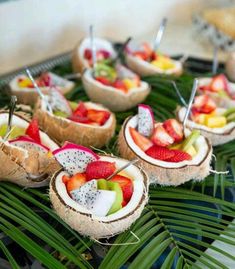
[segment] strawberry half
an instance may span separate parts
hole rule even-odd
[[[84,54],[84,58],[87,60],[91,60],[92,58],[92,53],[91,49],[87,49],[89,48],[85,49]]]
[[[129,92],[128,91],[128,90],[124,83],[121,79],[119,79],[115,80],[115,82],[111,85],[114,87],[119,90],[123,91],[125,93]]]
[[[79,102],[78,106],[77,107],[73,112],[73,116],[74,115],[82,117],[86,117],[88,112],[88,111],[84,103],[83,102]]]
[[[195,97],[194,105],[193,106],[198,112],[203,113],[209,114],[209,113],[213,112],[216,108],[216,103],[207,95],[202,95]]]
[[[115,163],[113,163],[106,161],[95,161],[88,164],[86,170],[86,177],[88,181],[94,179],[100,179],[104,178],[104,179],[108,177],[114,173],[116,169]]]
[[[82,173],[77,173],[68,180],[69,179],[65,176],[64,175],[62,179],[63,181],[64,182],[65,182],[67,190],[68,194],[69,193],[74,190],[77,189],[79,189],[82,185],[86,183],[86,174]]]
[[[133,192],[133,183],[131,179],[124,176],[118,175],[116,175],[109,180],[111,181],[118,182],[122,190],[123,194],[123,198],[127,204],[128,201],[129,202],[132,196]]]
[[[87,117],[83,116],[71,115],[73,116],[69,117],[69,119],[75,122],[81,123],[88,124],[92,123],[92,121],[90,121]]]
[[[167,160],[169,162],[179,162],[187,160],[191,160],[192,159],[191,155],[186,152],[179,150],[173,149],[175,150],[171,150],[173,153],[175,155]]]
[[[111,86],[112,83],[106,78],[104,77],[96,77],[95,80],[96,80],[103,84],[107,86]]]
[[[29,124],[27,128],[25,133],[35,141],[40,144],[41,144],[41,142],[39,130],[38,121],[36,119],[32,119],[32,120]]]
[[[159,146],[155,145],[154,145],[151,147],[146,151],[145,152],[146,154],[155,159],[165,161],[173,157],[174,156],[174,152],[166,147]]]
[[[175,143],[178,142],[182,141],[184,135],[183,132],[183,128],[182,124],[181,124],[175,119],[167,119],[163,124],[163,126],[169,135],[173,138]]]
[[[222,90],[223,90],[227,91],[228,87],[228,81],[225,75],[223,74],[219,74],[221,75],[218,75],[212,78],[212,80],[210,84],[210,90],[214,92],[218,92]]]
[[[101,126],[105,124],[105,123],[109,118],[111,114],[109,111],[101,110],[92,109],[88,109],[88,111],[87,115],[88,119],[94,122],[99,124]]]
[[[170,136],[163,126],[162,124],[157,124],[154,129],[153,134],[151,138],[151,141],[156,145],[165,147],[170,145],[174,143],[174,139]]]
[[[143,136],[137,131],[134,128],[130,127],[129,128],[130,134],[132,138],[135,143],[141,150],[145,151],[150,148],[153,144],[149,139]]]

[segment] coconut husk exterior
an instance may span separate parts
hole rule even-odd
[[[118,138],[118,149],[121,157],[130,160],[137,158],[139,159],[138,166],[145,170],[149,177],[151,183],[156,183],[162,185],[168,185],[177,186],[186,182],[192,179],[198,181],[202,180],[209,175],[210,165],[212,153],[212,148],[208,140],[206,139],[208,146],[209,150],[202,162],[197,165],[186,165],[179,168],[171,168],[169,162],[169,167],[163,167],[159,165],[154,165],[150,163],[143,159],[134,152],[128,145],[124,132],[128,118],[123,125]]]
[[[146,98],[150,92],[151,88],[146,82],[142,82],[140,87],[142,90],[133,89],[133,90],[126,94],[121,91],[109,86],[104,85],[98,82],[94,79],[89,77],[86,72],[90,72],[90,70],[86,70],[83,74],[82,79],[83,85],[87,95],[94,102],[101,103],[112,111],[117,112],[125,111],[134,107],[138,104],[143,102]]]
[[[203,125],[199,125],[198,127],[194,126],[194,125],[193,121],[189,120],[187,120],[186,125],[187,128],[191,129],[195,129],[200,130],[201,134],[202,135],[207,138],[208,138],[212,145],[213,146],[221,145],[226,143],[235,139],[235,126],[228,131],[223,132],[225,133],[219,134],[212,131],[206,130],[205,129]],[[178,108],[176,112],[178,120],[182,122],[183,120],[179,115],[180,108]]]
[[[53,137],[57,141],[62,144],[67,141],[89,147],[93,146],[98,148],[102,147],[107,144],[114,134],[116,125],[116,120],[115,115],[111,112],[111,119],[112,123],[107,127],[99,127],[86,124],[82,124],[78,123],[59,117],[52,115],[46,111],[41,109],[41,102],[39,99],[36,107],[34,116],[38,121],[41,128],[51,137]],[[103,109],[102,105],[100,108]]]
[[[168,75],[168,74],[158,72],[156,69],[155,71],[153,67],[149,62],[149,65],[144,65],[139,62],[137,58],[129,54],[126,54],[125,59],[127,65],[130,69],[136,73],[141,76],[146,76],[159,74],[162,75]],[[183,70],[182,65],[178,70],[171,74],[169,75],[179,76],[183,73]]]
[[[126,230],[138,219],[142,212],[148,200],[148,187],[149,183],[147,175],[141,170],[144,180],[145,191],[143,193],[140,201],[133,210],[126,215],[118,219],[112,220],[108,222],[100,221],[94,218],[93,219],[91,214],[87,214],[76,210],[67,205],[59,195],[55,185],[57,176],[61,171],[56,172],[53,176],[50,183],[50,190],[49,194],[54,209],[61,218],[72,228],[81,234],[85,236],[89,236],[93,239],[106,238],[111,237],[122,232]]]

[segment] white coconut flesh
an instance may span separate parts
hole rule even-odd
[[[143,199],[143,195],[145,195],[147,191],[147,179],[145,174],[135,165],[132,165],[125,169],[125,173],[127,177],[131,178],[133,181],[133,193],[131,198],[127,205],[121,209],[114,213],[104,217],[99,217],[92,214],[92,219],[103,222],[108,222],[123,218],[135,210],[139,205]],[[75,201],[68,195],[66,187],[62,180],[63,175],[69,175],[64,171],[60,171],[56,176],[54,184],[54,190],[63,202],[65,204],[72,209],[81,213],[87,214],[91,214],[90,211],[83,207]],[[115,161],[116,167],[117,169],[125,165],[128,161],[123,159],[106,156],[101,156],[99,160],[113,162]]]
[[[41,131],[39,131],[42,145],[46,146],[48,148],[52,151],[58,149],[58,145],[45,133]],[[12,124],[13,128],[15,126],[22,128],[27,129],[29,122],[19,116],[15,115],[13,115],[12,120]],[[9,115],[6,111],[6,113],[0,113],[0,126],[8,124],[8,119]],[[11,146],[13,146],[12,143]]]
[[[51,76],[53,85],[57,86],[60,90],[62,92],[67,92],[68,89],[72,89],[73,88],[75,84],[74,83],[63,78],[58,76],[58,75],[48,72],[50,75]],[[37,93],[37,91],[33,88],[24,87],[20,87],[18,84],[18,79],[28,79],[28,76],[27,76],[23,74],[19,74],[21,75],[17,75],[14,79],[13,78],[9,84],[10,87],[12,91],[19,92],[23,92],[21,91],[28,92],[33,92]],[[40,87],[40,88],[43,92],[46,91],[46,92],[50,90],[50,87]]]
[[[116,53],[111,43],[111,42],[101,38],[94,38],[94,43],[96,51],[103,50],[105,50],[109,52],[111,56],[111,59],[116,57]],[[84,38],[77,49],[77,54],[78,52],[79,57],[82,61],[84,66],[87,68],[89,67],[89,63],[88,62],[84,57],[85,48],[86,49],[91,49],[91,43],[90,38]]]
[[[129,53],[127,57],[133,61],[134,61],[139,65],[143,67],[148,69],[150,71],[155,72],[161,74],[165,74],[169,75],[181,72],[182,68],[182,63],[179,61],[171,59],[171,60],[174,65],[174,67],[166,70],[164,70],[152,64],[151,63],[139,58],[140,57],[136,57],[130,54]]]
[[[95,79],[92,75],[92,70],[90,69],[86,69],[83,75],[84,78],[87,82],[88,83],[95,85],[99,85],[100,88],[101,86],[103,90],[107,91],[107,95],[109,91],[110,92],[114,92],[128,98],[130,98],[133,93],[143,92],[144,91],[148,91],[149,89],[149,84],[143,81],[140,81],[140,86],[138,87],[134,87],[128,90],[128,92],[126,93],[114,87],[105,85]]]
[[[206,140],[203,136],[200,135],[198,139],[195,141],[194,145],[197,152],[196,156],[193,157],[192,160],[187,160],[179,162],[168,162],[154,159],[148,155],[137,146],[132,138],[131,133],[130,135],[129,127],[136,128],[137,128],[138,122],[138,115],[136,115],[128,120],[125,126],[124,131],[124,135],[126,142],[128,146],[138,157],[147,162],[153,165],[154,165],[167,168],[180,168],[185,166],[188,165],[188,166],[193,165],[193,166],[198,165],[203,161],[210,150],[210,149]],[[185,133],[186,137],[192,132],[186,128]]]
[[[103,129],[110,128],[112,125],[114,119],[113,118],[112,113],[109,118],[102,126],[96,125],[87,124],[83,123],[79,123],[66,118],[55,115],[51,113],[47,110],[47,106],[45,102],[46,101],[41,101],[41,110],[45,112],[51,116],[49,117],[54,117],[59,118],[62,120],[66,121],[66,122],[80,125],[84,126],[88,126],[95,129],[95,128],[99,128]],[[91,109],[102,110],[107,111],[111,113],[110,111],[101,105],[95,103],[89,102],[84,102],[85,106],[89,109]]]
[[[215,134],[222,135],[231,133],[235,128],[235,122],[231,122],[227,124],[223,127],[217,128],[211,128],[205,125],[200,124],[190,120],[187,121],[187,126],[194,129],[205,130],[203,131],[209,132]],[[184,107],[182,107],[178,112],[178,118],[182,123],[186,112],[186,108]],[[215,111],[215,116],[220,116],[227,110],[222,108],[221,108],[217,108]]]

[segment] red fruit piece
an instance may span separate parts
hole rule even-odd
[[[180,162],[186,160],[190,160],[192,159],[191,155],[186,152],[179,150],[171,150],[174,154],[175,155],[167,160],[169,162]]]
[[[122,92],[127,93],[128,91],[128,90],[125,85],[123,81],[121,79],[117,79],[112,85],[114,87],[118,89],[124,91]]]
[[[212,80],[210,84],[210,90],[214,92],[218,92],[222,90],[226,90],[227,92],[228,86],[228,81],[225,75],[224,74],[220,74],[220,75],[215,76]]]
[[[213,112],[216,108],[216,103],[207,95],[201,95],[196,97],[195,98],[195,99],[193,107],[197,109],[197,111],[201,113],[205,113],[207,114]]]
[[[113,174],[116,169],[115,163],[113,163],[106,161],[95,161],[88,164],[86,170],[86,177],[88,181],[94,179],[99,179],[106,178]]]
[[[99,50],[97,54],[97,59],[99,56],[99,54],[102,55],[103,60],[104,59],[107,59],[111,57],[111,55],[109,51],[101,49],[102,50]]]
[[[41,142],[39,130],[38,121],[36,119],[32,119],[32,120],[29,124],[27,128],[25,133],[35,141],[41,144]]]
[[[109,111],[101,110],[92,109],[88,109],[88,111],[87,116],[89,120],[99,124],[101,126],[105,124],[105,123],[109,118],[111,114]]]
[[[129,202],[132,196],[133,192],[133,183],[131,179],[124,176],[118,175],[116,175],[109,180],[111,181],[118,182],[122,190],[123,194],[123,198],[126,203]]]
[[[151,138],[151,141],[155,144],[159,146],[161,146],[165,147],[170,145],[173,144],[174,140],[168,133],[161,124],[157,124],[154,129],[153,134]]]
[[[42,73],[40,77],[38,79],[37,83],[39,87],[45,87],[45,86],[47,87],[52,85],[52,80],[50,75],[46,72],[44,73]]]
[[[71,115],[73,116],[69,117],[69,119],[76,122],[81,123],[87,124],[92,123],[87,117],[83,116]]]
[[[84,53],[84,57],[87,61],[88,60],[92,59],[92,53],[91,49],[87,49],[89,48],[85,49]]]
[[[181,123],[180,123],[175,119],[167,119],[163,124],[163,126],[167,132],[174,140],[174,142],[178,142],[182,141],[184,135],[183,132],[183,128]]]
[[[166,147],[164,147],[160,146],[154,145],[151,147],[146,151],[145,152],[146,154],[155,159],[156,159],[160,160],[165,161],[171,158],[175,155],[174,152]]]
[[[79,116],[82,117],[86,117],[87,115],[88,110],[87,109],[84,103],[83,102],[79,102],[79,103],[76,109],[74,110],[73,115]]]
[[[141,150],[145,151],[150,148],[153,144],[149,139],[143,136],[137,131],[134,128],[130,127],[129,128],[129,129],[131,136],[135,143]]]
[[[148,59],[148,54],[146,52],[142,51],[135,51],[137,52],[133,52],[133,55],[136,57],[141,59],[145,61]]]
[[[70,177],[66,175],[63,175],[62,177],[62,181],[64,184],[68,184],[67,183],[70,179]]]
[[[96,77],[95,79],[101,83],[107,86],[111,86],[111,84],[109,80],[107,78],[103,77]]]
[[[76,174],[69,179],[65,184],[66,184],[67,192],[69,193],[74,190],[77,189],[79,189],[82,185],[86,183],[86,174],[84,173],[78,173]],[[61,179],[66,181],[66,179],[63,178]]]

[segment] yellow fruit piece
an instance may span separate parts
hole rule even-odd
[[[166,70],[171,69],[175,67],[175,65],[171,59],[162,55],[158,55],[157,59],[151,62],[151,64],[152,64],[157,67],[161,69]]]
[[[180,149],[182,145],[182,143],[177,143],[179,144],[174,144],[168,147],[170,149]]]
[[[54,156],[52,152],[50,151],[48,151],[47,156],[48,158],[52,158]]]
[[[129,90],[129,89],[137,87],[136,82],[134,80],[126,78],[127,79],[123,79],[123,82],[126,88]]]
[[[197,155],[197,152],[194,146],[192,145],[185,151],[193,157]]]
[[[225,126],[227,122],[226,118],[223,116],[214,116],[212,117],[208,117],[206,120],[206,126],[210,127],[211,128],[221,128]]]
[[[198,115],[197,119],[197,123],[204,125],[206,122],[207,116],[209,115],[202,113],[199,115]]]
[[[23,87],[21,88],[27,87],[31,85],[32,85],[32,83],[29,78],[27,78],[23,79],[23,80],[18,82],[19,87]]]

